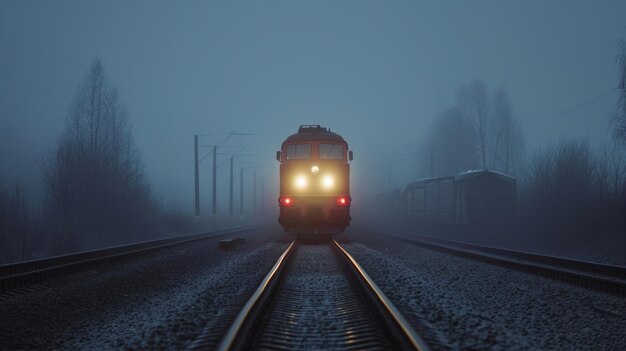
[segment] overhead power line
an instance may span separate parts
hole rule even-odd
[[[531,124],[540,122],[558,117],[580,108],[602,98],[619,89],[619,87],[614,87],[607,91],[584,102],[556,113],[540,118],[523,123],[526,124]]]

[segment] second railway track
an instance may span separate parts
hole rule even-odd
[[[178,246],[202,240],[243,233],[256,228],[251,226],[227,229],[154,240],[76,253],[10,264],[0,265],[0,292],[29,285],[67,274],[87,271],[91,268],[105,263],[139,256],[162,249],[168,249]]]
[[[408,323],[357,262],[335,241],[325,245],[304,245],[294,241],[282,255],[239,314],[223,339],[218,349],[223,350],[256,349],[395,349],[428,350],[427,344]],[[205,348],[201,335],[190,348],[199,349]]]
[[[542,276],[587,288],[619,296],[626,296],[626,267],[552,256],[474,244],[429,236],[409,235],[396,232],[380,231],[379,234],[428,249],[512,269]]]

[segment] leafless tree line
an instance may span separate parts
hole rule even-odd
[[[95,60],[79,88],[71,106],[69,120],[53,154],[48,158],[43,167],[46,193],[44,209],[46,222],[54,234],[56,249],[61,252],[82,249],[109,243],[116,243],[136,238],[150,229],[156,213],[156,206],[145,178],[142,161],[133,141],[132,130],[123,108],[119,103],[117,93],[106,77],[100,60]]]
[[[565,251],[591,251],[620,263],[626,263],[626,195],[626,106],[626,42],[621,41],[619,51],[616,60],[618,68],[618,96],[615,113],[611,121],[612,125],[613,141],[596,149],[592,148],[587,141],[574,140],[549,146],[545,149],[536,153],[528,162],[528,166],[521,179],[520,200],[520,219],[525,233],[544,246],[552,246]]]
[[[595,150],[585,141],[574,140],[549,146],[545,149],[534,154],[531,159],[520,190],[520,217],[524,235],[546,247],[554,247],[565,251],[570,250],[604,252],[614,257],[620,255],[622,260],[626,259],[626,190],[626,152],[620,145],[614,143]]]
[[[437,116],[425,146],[433,149],[435,157],[435,176],[453,175],[464,170],[481,168],[495,170],[513,175],[518,179],[519,222],[511,231],[510,236],[516,238],[523,235],[523,240],[554,250],[603,253],[626,263],[626,175],[626,151],[624,147],[626,140],[626,45],[622,42],[622,53],[618,58],[619,76],[621,87],[612,131],[616,141],[597,148],[592,148],[587,141],[575,140],[550,145],[526,158],[524,152],[524,140],[519,123],[513,112],[504,89],[498,89],[491,95],[484,83],[478,80],[466,84],[457,92],[456,103]]]
[[[455,105],[447,109],[436,118],[429,137],[426,143],[426,148],[432,148],[435,156],[434,169],[434,174],[438,176],[452,175],[464,170],[473,169],[490,169],[512,174],[516,174],[521,170],[524,157],[524,142],[519,123],[513,112],[506,91],[501,88],[490,94],[485,83],[479,80],[475,80],[461,87],[458,91]]]
[[[29,243],[27,241],[31,238],[32,226],[27,209],[27,205],[24,199],[22,187],[17,183],[14,189],[7,189],[0,181],[0,258],[5,257],[5,260],[17,260],[22,259],[25,255],[25,250]],[[4,261],[0,259],[0,262]]]
[[[44,158],[42,167],[45,192],[41,210],[34,214],[33,207],[24,201],[23,189],[18,185],[13,189],[9,189],[0,184],[0,263],[66,253],[154,238],[165,232],[192,230],[187,218],[174,210],[164,208],[155,201],[145,177],[142,160],[133,140],[132,129],[115,89],[106,77],[102,63],[95,59],[78,88],[70,107],[68,122],[52,153]]]
[[[612,121],[613,136],[617,140],[626,144],[626,41],[622,40],[619,44],[619,52],[616,58],[616,62],[618,67],[618,99],[615,114]]]

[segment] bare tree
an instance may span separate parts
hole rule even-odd
[[[624,40],[619,42],[620,51],[616,58],[616,60],[618,67],[618,78],[619,82],[618,91],[618,99],[616,111],[612,121],[613,125],[613,135],[616,140],[626,143],[626,41]]]
[[[544,248],[551,246],[557,250],[575,251],[579,253],[592,252],[621,259],[625,258],[626,238],[626,221],[623,215],[626,209],[626,165],[623,148],[614,143],[594,151],[587,141],[574,140],[550,146],[536,153],[529,163],[525,181],[521,189],[521,219],[529,240],[541,243]]]
[[[434,172],[434,176],[443,176],[452,175],[464,170],[476,168],[478,166],[478,162],[474,148],[477,138],[471,124],[463,116],[461,112],[458,108],[453,107],[445,111],[438,115],[435,121],[429,138],[424,149],[433,149],[436,164]]]
[[[518,174],[521,169],[523,160],[525,145],[520,126],[515,116],[513,115],[511,106],[509,102],[507,92],[501,88],[496,91],[493,99],[492,122],[492,127],[489,134],[489,148],[491,151],[491,168],[497,169],[509,174]]]
[[[486,85],[481,80],[476,80],[463,86],[459,91],[457,95],[458,104],[458,108],[473,127],[476,135],[476,143],[474,146],[476,152],[478,153],[480,164],[484,169],[488,169],[488,135],[491,124],[490,118],[491,114],[492,104],[489,98]]]
[[[589,229],[592,216],[582,216],[583,212],[589,214],[592,208],[593,182],[595,159],[589,145],[586,141],[571,141],[554,146],[550,146],[544,151],[536,153],[530,165],[523,193],[524,212],[528,223],[535,225],[543,231],[560,240],[568,236],[573,237],[572,231],[579,235]]]
[[[116,92],[105,75],[103,65],[96,58],[79,87],[71,107],[68,123],[54,153],[44,165],[44,175],[46,187],[46,203],[47,217],[55,233],[59,251],[71,251],[104,244],[119,243],[135,233],[146,230],[147,218],[154,207],[149,190],[144,178],[142,162],[133,142],[132,131]]]
[[[510,105],[506,91],[500,87],[491,97],[485,84],[478,79],[461,87],[457,95],[457,109],[473,130],[475,137],[473,147],[480,165],[484,169],[494,169],[509,173],[518,171],[523,159],[524,147],[524,142],[520,127]]]
[[[14,191],[10,191],[4,187],[0,179],[0,263],[4,263],[24,259],[30,252],[25,252],[31,248],[29,246],[32,226],[31,219],[28,215],[26,202],[24,198],[24,191],[19,182],[15,185]]]

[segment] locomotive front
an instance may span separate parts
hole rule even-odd
[[[341,136],[317,125],[304,125],[299,128],[298,133],[289,136],[283,143],[276,156],[280,164],[280,171],[279,222],[287,231],[298,234],[334,234],[342,231],[350,224],[350,167],[348,160],[352,161],[352,151],[348,151],[348,145]]]

